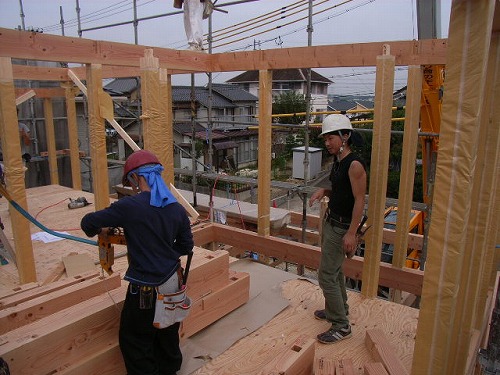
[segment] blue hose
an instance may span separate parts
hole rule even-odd
[[[79,237],[57,232],[49,229],[39,222],[18,204],[14,200],[8,199],[9,203],[20,213],[27,219],[35,225],[44,231],[52,235],[62,238],[80,242],[96,246],[98,245],[97,241]]]

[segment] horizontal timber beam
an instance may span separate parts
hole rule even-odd
[[[63,88],[59,87],[54,87],[52,88],[16,88],[15,91],[16,97],[17,97],[26,93],[30,91],[34,92],[36,97],[39,98],[46,98],[65,97],[65,92]]]
[[[144,56],[144,50],[152,47],[104,41],[97,41],[86,39],[61,36],[0,28],[0,56],[22,59],[45,61],[56,61],[70,63],[97,64],[140,67],[140,58]],[[158,57],[163,67],[170,69],[177,69],[204,72],[209,64],[209,55],[198,52],[160,48],[153,48],[155,57]]]
[[[299,264],[315,269],[319,268],[321,251],[319,247],[270,236],[260,236],[256,233],[219,224],[208,224],[193,230],[195,245],[202,246],[212,242],[218,242],[279,259],[283,261]],[[386,287],[393,288],[415,294],[420,296],[423,282],[423,271],[406,268],[401,269],[386,263],[380,263],[380,271],[379,284]],[[350,259],[346,259],[344,263],[344,274],[348,277],[359,280],[361,279],[364,259],[356,256]]]
[[[212,72],[226,71],[303,68],[351,67],[376,66],[376,57],[382,53],[384,45],[389,45],[391,53],[396,58],[395,62],[397,66],[446,64],[446,39],[428,39],[430,40],[381,42],[307,47],[287,48],[215,54],[211,55],[212,61]]]
[[[155,57],[159,58],[160,64],[163,68],[173,70],[172,74],[191,72],[227,72],[231,71],[300,68],[355,67],[376,65],[376,57],[381,54],[384,45],[390,45],[392,55],[394,55],[398,66],[437,64],[446,64],[446,39],[381,42],[289,48],[214,54],[210,55],[197,52],[162,48],[153,48]],[[88,64],[92,63],[107,66],[139,67],[140,59],[144,54],[144,50],[152,47],[104,41],[98,41],[0,28],[0,56],[22,59]],[[113,73],[117,76],[135,76],[135,72],[124,73],[118,69]],[[55,70],[52,76],[59,74]]]
[[[412,249],[422,250],[423,244],[423,235],[414,233],[408,233],[408,247]],[[394,244],[395,242],[396,235],[394,230],[386,228],[383,228],[383,243]],[[307,228],[315,230],[319,227],[319,216],[309,215],[306,216],[307,224]],[[295,212],[290,212],[290,217],[291,219],[290,224],[297,227],[301,228],[302,224],[302,214]],[[311,241],[318,242],[318,232],[309,235],[312,237]],[[289,234],[293,233],[295,228],[288,228],[283,231]]]

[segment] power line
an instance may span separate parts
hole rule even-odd
[[[87,14],[80,17],[81,23],[86,24],[102,19],[114,16],[115,15],[132,10],[133,6],[129,5],[131,0],[123,0],[119,2]],[[54,24],[47,26],[41,28],[45,31],[57,31],[61,29],[61,24]],[[78,27],[78,20],[76,17],[65,22],[65,27]],[[156,1],[157,0],[149,0],[137,5],[137,7],[141,7]]]
[[[320,20],[313,23],[313,26],[326,21],[332,18],[337,17],[346,13],[350,11],[361,7],[367,5],[376,0],[368,0],[363,3],[356,5]],[[259,41],[259,45],[268,44],[266,43],[275,42],[279,38],[286,36],[291,35],[297,32],[305,30],[308,26],[304,26],[284,34],[280,34],[278,37],[274,37],[263,41]],[[224,51],[227,52],[232,52],[250,49],[254,46],[253,42],[243,46]],[[274,30],[268,30],[266,31],[259,34],[267,33]],[[331,8],[325,9],[330,10]]]
[[[247,29],[249,27],[254,29],[257,27],[261,27],[278,20],[273,19],[260,26],[256,26],[260,23],[269,20],[269,19],[278,17],[278,19],[282,19],[290,16],[301,11],[294,12],[289,15],[282,15],[287,12],[302,7],[308,4],[303,1],[301,2],[295,3],[290,6],[283,7],[274,11],[265,14],[245,21],[219,30],[214,31],[212,34],[213,37],[225,35],[231,32],[235,29],[239,33],[243,32],[242,27],[244,24]],[[329,0],[323,0],[324,2]],[[209,34],[205,34],[206,37]],[[231,34],[231,36],[235,34]]]
[[[289,22],[257,33],[252,34],[248,36],[240,38],[234,41],[229,42],[220,44],[216,46],[213,46],[213,48],[217,48],[246,39],[251,38],[258,35],[264,34],[269,32],[274,31],[280,28],[285,27],[298,22],[304,20],[308,18],[308,16],[306,16]],[[347,0],[343,2],[332,6],[314,13],[313,15],[315,15],[320,14],[324,12],[338,7],[342,5],[344,5],[350,2],[355,1],[353,0]],[[275,37],[273,40],[276,39]]]

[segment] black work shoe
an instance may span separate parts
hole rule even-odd
[[[317,340],[322,343],[327,344],[329,344],[337,342],[350,337],[352,336],[352,332],[350,324],[346,327],[340,329],[332,328],[325,332],[318,335],[317,336]]]
[[[320,310],[316,310],[314,313],[314,317],[319,320],[327,320],[326,313],[324,309]]]

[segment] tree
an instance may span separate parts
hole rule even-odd
[[[306,112],[306,101],[303,95],[294,91],[287,91],[275,97],[272,108],[272,114],[287,114],[292,113]],[[279,117],[275,118],[276,122],[292,124],[302,124],[305,120],[305,116],[295,116],[290,117]]]

